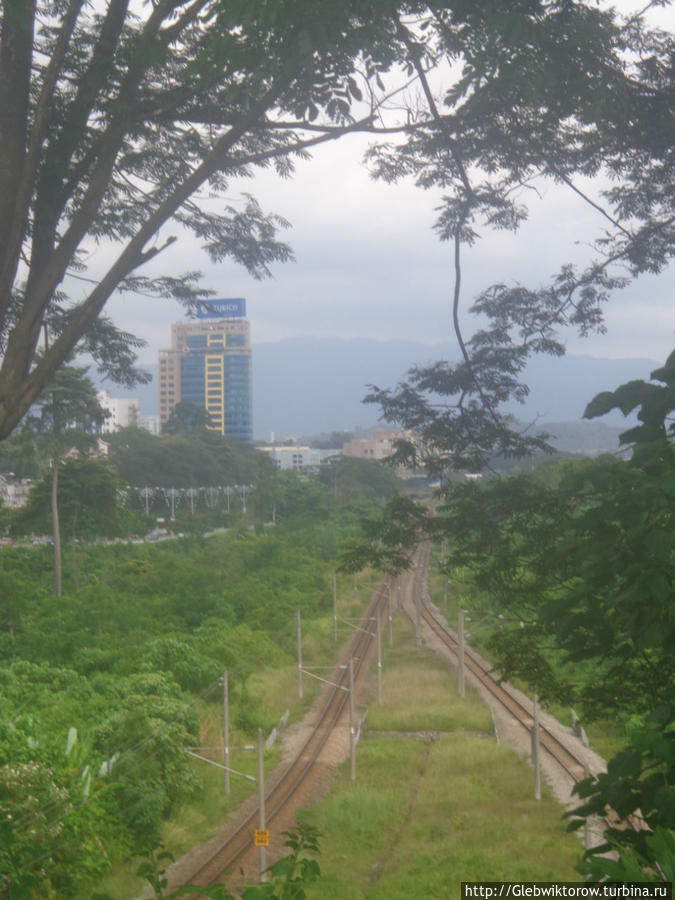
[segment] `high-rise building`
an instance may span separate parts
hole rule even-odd
[[[246,306],[243,298],[204,301],[199,303],[196,322],[173,324],[171,348],[159,351],[159,412],[161,425],[167,422],[175,406],[181,401],[196,404],[208,413],[210,423],[208,427],[230,438],[243,441],[252,441],[251,349],[250,338],[250,324],[246,317]]]
[[[128,398],[113,398],[107,390],[98,390],[97,395],[99,405],[109,414],[100,427],[100,433],[105,434],[112,433],[122,428],[139,425],[140,416],[138,399]]]

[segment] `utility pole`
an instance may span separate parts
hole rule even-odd
[[[258,777],[257,777],[259,808],[258,827],[261,832],[266,830],[265,801],[264,774],[263,745],[262,729],[258,728],[257,737]],[[259,879],[261,883],[267,881],[266,864],[266,846],[262,843],[259,847]]]
[[[338,643],[337,642],[337,598],[336,577],[336,573],[333,573],[332,580],[333,608],[333,620],[334,642]]]
[[[350,656],[349,665],[349,721],[350,743],[350,776],[352,781],[355,780],[356,774],[355,746],[354,705],[354,686],[353,663],[353,658]]]
[[[420,608],[421,604],[420,591],[416,589],[415,594],[415,638],[417,647],[421,645],[421,610]]]
[[[533,694],[533,718],[532,741],[532,758],[534,769],[534,796],[536,800],[541,800],[541,784],[540,761],[539,715],[537,691],[535,687]]]
[[[223,699],[224,721],[224,787],[226,796],[230,796],[230,762],[229,758],[230,754],[229,739],[229,703],[228,680],[228,670],[224,668],[223,681]]]
[[[462,607],[458,608],[458,640],[459,644],[458,663],[458,689],[461,697],[465,697],[465,689],[464,656],[465,650],[464,627],[464,611]]]
[[[400,579],[398,580],[397,581],[397,608],[400,609],[402,608],[401,589]]]
[[[447,617],[448,586],[448,582],[447,573],[445,572],[446,554],[446,541],[443,539],[441,550],[441,562],[443,573],[442,577],[443,587],[443,603],[444,613]]]
[[[358,591],[357,583],[357,579],[356,572],[354,572],[353,575],[353,586],[354,592]]]
[[[375,619],[377,653],[377,701],[380,705],[382,701],[382,665],[381,642],[381,626],[379,613],[376,612]]]
[[[584,839],[583,843],[585,851],[591,849],[591,827],[590,818],[588,815],[584,820]],[[587,763],[584,763],[583,774],[584,779],[588,778],[590,774],[590,771]],[[585,876],[583,880],[587,880],[589,876]]]
[[[298,661],[297,665],[298,671],[298,697],[303,698],[302,668],[302,649],[301,626],[301,614],[299,608],[297,611],[297,657]]]
[[[387,609],[388,623],[388,632],[389,646],[392,647],[393,645],[393,626],[392,603],[392,589],[391,578],[388,585],[388,605]]]

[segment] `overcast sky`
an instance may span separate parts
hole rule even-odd
[[[297,261],[274,267],[274,278],[257,283],[240,267],[227,263],[213,266],[191,236],[184,236],[157,259],[154,270],[174,276],[189,268],[203,271],[205,284],[222,297],[246,297],[254,344],[303,335],[376,338],[382,340],[402,338],[432,344],[450,339],[451,247],[439,241],[431,227],[441,192],[424,191],[411,184],[387,185],[371,180],[361,160],[369,139],[355,135],[315,151],[312,161],[300,163],[294,179],[283,181],[270,172],[238,185],[256,196],[264,210],[279,213],[293,224],[284,236],[293,248]],[[462,323],[469,334],[473,326],[467,311],[475,294],[496,281],[537,286],[566,262],[588,260],[591,254],[585,242],[602,230],[602,219],[568,190],[545,184],[541,200],[528,193],[530,220],[517,234],[487,233],[473,248],[464,251]],[[673,267],[658,277],[645,277],[614,295],[606,311],[608,334],[583,340],[568,336],[569,351],[601,357],[645,357],[663,361],[673,347],[675,322],[672,303],[675,274]],[[145,363],[157,363],[157,349],[169,346],[171,322],[185,318],[181,308],[174,302],[127,296],[112,299],[107,309],[117,324],[143,337],[149,345],[140,355]],[[658,11],[663,24],[675,25],[675,9]]]

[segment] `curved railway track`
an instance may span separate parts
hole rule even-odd
[[[471,648],[464,645],[464,666],[501,706],[506,709],[527,732],[531,735],[534,722],[532,709],[494,675],[492,667],[487,663]],[[539,721],[539,738],[540,746],[557,764],[573,782],[577,783],[586,777],[588,773],[584,760],[558,738],[552,731]],[[415,588],[419,590],[420,604],[420,617],[459,662],[459,641],[451,629],[437,619],[427,601],[423,585],[419,584]],[[622,825],[635,830],[640,830],[647,826],[640,815],[631,815]],[[607,809],[606,816],[601,820],[608,826],[617,827],[620,821],[612,810]],[[428,559],[429,552],[428,547],[424,559]]]
[[[376,589],[357,629],[336,666],[336,684],[329,690],[317,721],[308,739],[294,758],[266,790],[265,803],[268,826],[290,806],[294,806],[302,786],[318,760],[322,750],[341,718],[348,699],[346,662],[354,657],[354,682],[356,687],[365,676],[367,668],[364,664],[373,643],[374,634],[366,625],[376,615],[380,615],[387,602],[389,592],[383,581]],[[190,883],[199,886],[210,886],[218,881],[253,848],[253,833],[256,826],[258,811],[257,804],[243,821],[190,876]],[[490,667],[472,649],[465,646],[464,653],[465,667],[516,720],[530,734],[533,726],[533,711],[494,676]],[[413,597],[420,596],[420,618],[458,660],[459,643],[453,632],[438,620],[425,599],[424,580],[430,549],[426,544],[418,548],[415,564],[408,582]],[[575,783],[585,777],[584,762],[540,722],[539,727],[541,746]]]
[[[493,675],[491,669],[472,649],[465,646],[464,651],[465,670],[471,673],[510,714],[530,733],[534,722],[532,710]],[[578,757],[545,726],[539,722],[540,746],[549,754],[573,781],[578,782],[585,777],[584,762]],[[459,643],[454,634],[438,621],[424,599],[421,608],[421,618],[449,650],[458,658],[459,652]]]
[[[330,690],[312,733],[292,761],[274,782],[266,789],[265,804],[267,823],[272,823],[293,801],[318,758],[329,737],[340,720],[348,698],[348,671],[338,663],[335,684]],[[256,826],[258,811],[257,805],[239,826],[190,877],[190,883],[197,886],[208,887],[215,883],[253,848],[253,833]],[[363,664],[367,658],[375,635],[367,626],[372,617],[380,613],[387,600],[388,594],[385,584],[381,583],[376,589],[355,633],[349,642],[342,663],[347,663],[350,657],[354,658],[353,671],[355,688],[365,676],[366,668]]]

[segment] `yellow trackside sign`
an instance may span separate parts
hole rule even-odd
[[[269,829],[254,829],[254,845],[260,847],[265,847],[269,846]]]

